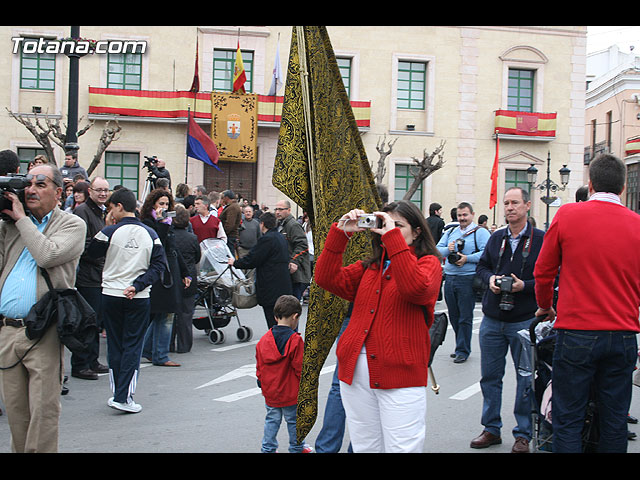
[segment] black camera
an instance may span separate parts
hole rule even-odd
[[[456,240],[455,241],[455,247],[456,251],[449,254],[447,258],[450,263],[455,264],[461,257],[459,253],[464,247],[465,243],[465,239],[460,238]]]
[[[150,171],[151,167],[156,165],[158,161],[158,160],[157,156],[144,156],[145,160],[142,168],[146,168]]]
[[[496,286],[500,288],[501,297],[500,300],[499,308],[504,311],[511,311],[514,307],[514,299],[512,291],[513,285],[513,278],[510,276],[504,276],[506,277],[496,278],[495,281]]]
[[[16,194],[23,206],[26,212],[28,211],[25,204],[24,189],[31,184],[30,180],[27,180],[26,176],[21,174],[10,174],[6,176],[0,176],[0,212],[3,210],[12,210],[13,206],[12,201],[9,199],[4,197],[4,193],[8,192]],[[8,215],[0,213],[0,218],[6,221],[13,221]]]

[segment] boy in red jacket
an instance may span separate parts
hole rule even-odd
[[[276,451],[278,444],[276,437],[284,415],[289,434],[289,453],[306,453],[304,444],[296,441],[296,421],[297,399],[303,358],[304,342],[300,334],[296,331],[302,310],[300,301],[292,295],[281,295],[274,305],[274,316],[277,322],[260,340],[256,347],[256,371],[258,384],[265,399],[266,413],[261,452],[266,453],[272,453]]]

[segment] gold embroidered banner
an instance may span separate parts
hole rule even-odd
[[[293,27],[293,30],[278,144],[272,179],[273,185],[309,213],[316,257],[321,254],[330,225],[351,209],[358,208],[368,212],[379,210],[381,205],[353,111],[343,84],[332,47],[325,26]],[[302,442],[314,425],[318,408],[318,383],[320,371],[339,332],[348,306],[348,302],[328,293],[312,282],[310,292],[310,301],[305,328],[305,347],[297,410],[297,437]],[[370,255],[371,235],[363,232],[352,236],[344,256],[345,263],[352,263]],[[309,97],[304,96],[301,80],[301,52],[307,52],[303,57],[308,73]],[[311,128],[310,141],[313,154],[309,155],[307,126]],[[299,30],[303,39],[301,49],[297,37]],[[305,114],[308,114],[309,124],[305,123]]]
[[[256,94],[239,94],[224,92],[211,92],[211,137],[216,144],[220,155],[219,160],[256,163],[257,159],[258,113],[258,103]]]

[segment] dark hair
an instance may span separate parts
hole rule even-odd
[[[124,187],[122,187],[112,193],[108,201],[112,205],[121,204],[126,212],[131,213],[135,213],[137,205],[136,195],[130,190]]]
[[[184,206],[186,208],[188,208],[194,205],[196,197],[195,195],[187,195],[187,196],[183,198],[181,202]]]
[[[488,220],[488,216],[484,214],[482,215],[480,215],[478,219],[478,224],[481,224]]]
[[[189,213],[183,205],[178,203],[175,207],[176,216],[171,223],[177,228],[185,228],[189,225],[190,219]]]
[[[423,214],[419,208],[411,201],[401,200],[387,205],[381,210],[384,212],[395,212],[406,220],[413,230],[421,229],[412,244],[415,255],[419,258],[426,255],[432,255],[441,260],[441,255],[437,249],[436,244],[432,236],[431,231]],[[381,235],[372,232],[372,241],[373,253],[371,257],[363,261],[364,265],[367,267],[380,262],[382,254]]]
[[[291,295],[281,295],[277,300],[273,308],[274,317],[280,319],[290,317],[296,314],[301,314],[302,310],[300,302],[295,296]]]
[[[389,193],[388,195],[388,190],[386,186],[382,184],[376,184],[376,188],[377,192],[381,199],[383,203],[384,206],[388,203]]]
[[[269,230],[270,230],[276,227],[277,223],[277,219],[276,219],[275,215],[269,212],[264,212],[260,217],[259,221]]]
[[[616,156],[609,154],[599,154],[589,165],[589,177],[592,187],[595,192],[604,192],[613,193],[619,195],[623,190],[625,185],[626,171],[625,164]]]
[[[432,203],[431,203],[429,207],[429,213],[430,215],[434,215],[437,211],[441,209],[443,207],[438,203],[434,203],[436,202]]]
[[[79,192],[84,193],[87,198],[89,194],[89,188],[90,184],[88,182],[84,181],[79,181],[73,185],[73,193],[75,193]]]
[[[588,185],[584,185],[580,187],[576,190],[575,197],[576,202],[580,202],[587,201],[588,199]]]
[[[3,176],[7,175],[9,173],[16,173],[20,166],[20,162],[19,158],[16,153],[9,149],[0,151],[0,175]]]
[[[231,190],[226,190],[222,193],[223,197],[226,197],[230,199],[235,199],[236,197],[235,193]]]
[[[154,206],[158,199],[162,197],[166,197],[169,199],[169,203],[168,210],[173,212],[174,208],[174,202],[171,193],[163,189],[153,189],[147,196],[140,210],[140,218],[143,219],[148,218],[152,218],[151,212],[154,208]]]
[[[461,209],[468,208],[470,212],[470,213],[474,213],[473,208],[471,204],[467,202],[460,202],[456,210],[456,219],[457,217],[457,209]]]
[[[452,221],[457,221],[457,207],[453,207],[450,212],[450,214]]]

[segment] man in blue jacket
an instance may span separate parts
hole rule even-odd
[[[480,383],[483,396],[483,406],[481,422],[484,427],[483,433],[471,441],[471,448],[482,448],[501,443],[500,431],[502,423],[500,414],[503,378],[505,371],[505,357],[509,349],[517,369],[522,350],[518,332],[529,327],[537,309],[534,286],[534,267],[543,242],[544,232],[533,227],[527,218],[531,203],[527,192],[518,187],[507,189],[504,196],[504,210],[507,226],[494,232],[491,236],[477,267],[477,273],[488,287],[483,297],[483,317],[479,333],[481,356],[481,378]],[[525,394],[531,377],[524,377],[517,373],[517,388],[514,412],[517,424],[513,431],[515,442],[512,449],[514,453],[528,453],[531,434],[531,399]]]
[[[471,341],[473,321],[473,312],[475,305],[475,293],[473,287],[473,282],[477,264],[483,252],[490,235],[489,231],[473,223],[474,213],[471,204],[462,201],[457,208],[457,216],[459,225],[454,228],[444,231],[437,245],[438,250],[446,259],[444,263],[444,295],[449,314],[449,318],[456,337],[456,345],[455,352],[452,356],[454,363],[462,363],[466,361],[471,351]]]

